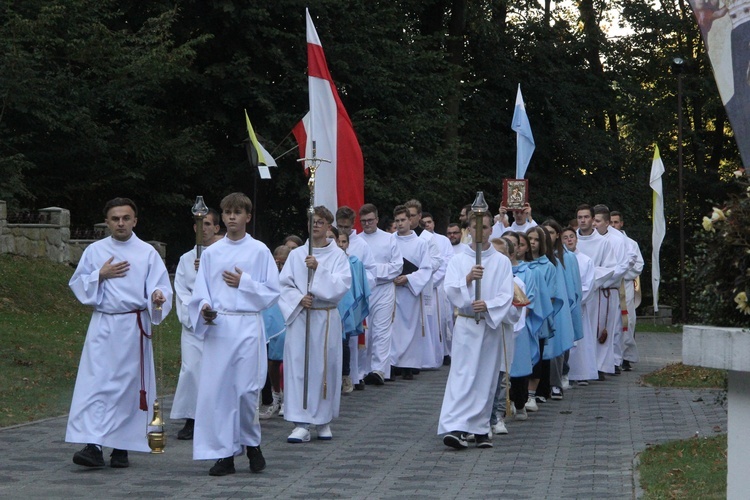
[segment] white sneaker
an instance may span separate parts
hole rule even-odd
[[[264,410],[260,412],[259,417],[261,419],[269,419],[279,414],[281,406],[278,402],[273,402],[271,405],[267,406]]]
[[[515,416],[515,420],[523,421],[528,419],[528,414],[526,409],[525,407],[521,409],[516,411]]]
[[[525,408],[527,411],[534,412],[538,411],[539,408],[536,401],[536,398],[530,395],[525,405]]]
[[[568,375],[563,375],[562,378],[562,389],[565,390],[571,389],[571,387]]]
[[[493,425],[491,429],[493,434],[497,435],[502,434],[508,434],[508,431],[506,426],[504,422],[505,421],[501,419],[494,425]]]
[[[342,394],[347,394],[352,393],[354,389],[351,377],[349,376],[343,376],[342,379],[342,386],[341,390]]]
[[[310,442],[310,434],[309,430],[301,426],[297,426],[287,438],[287,442],[291,443],[295,443]]]
[[[284,415],[284,405],[283,400],[281,404],[280,403],[280,408],[278,414],[279,417],[283,417]]]
[[[332,432],[329,424],[325,424],[323,425],[317,425],[317,440],[332,440]]]

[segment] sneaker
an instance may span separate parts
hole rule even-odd
[[[281,404],[277,402],[274,402],[259,413],[259,419],[269,419],[275,416],[280,414]]]
[[[288,443],[295,443],[310,442],[310,434],[309,430],[304,427],[297,426],[288,437],[287,440]]]
[[[195,420],[188,418],[185,423],[184,427],[177,433],[177,440],[192,440],[194,435],[194,426]]]
[[[578,381],[577,382],[577,386],[585,387],[590,385],[588,381],[586,380],[580,380]]]
[[[332,432],[329,424],[326,424],[317,426],[317,440],[332,440]]]
[[[493,425],[491,429],[493,434],[497,435],[504,434],[508,434],[508,430],[504,422],[505,421],[501,419],[494,425]]]
[[[486,434],[482,434],[484,435],[476,435],[475,439],[477,448],[492,448],[493,446],[489,436]]]
[[[537,395],[535,398],[537,403],[545,403],[547,402],[547,398],[546,397]]]
[[[464,439],[468,442],[472,443],[475,442],[475,435],[472,433],[467,433],[469,434],[464,434]]]
[[[529,397],[525,405],[524,409],[531,412],[535,412],[539,410],[536,400],[537,399],[533,396],[529,396]]]
[[[364,379],[365,384],[372,385],[384,385],[385,382],[383,376],[379,373],[374,371],[367,374]]]
[[[614,367],[614,374],[616,375],[620,375],[622,370],[621,370],[620,366],[616,365]]]
[[[127,450],[113,449],[113,450],[110,456],[110,468],[125,468],[129,467],[128,452]]]
[[[527,410],[524,406],[524,408],[518,409],[516,411],[514,419],[520,421],[524,421],[528,419],[528,415]]]
[[[102,450],[96,444],[87,444],[83,449],[75,453],[73,457],[73,462],[78,465],[89,467],[105,467]]]
[[[563,390],[559,387],[553,386],[551,389],[551,393],[550,398],[553,400],[562,400],[563,398]]]
[[[623,360],[622,366],[622,370],[625,371],[632,371],[632,367],[631,363],[627,360]]]
[[[464,434],[458,431],[453,431],[443,437],[443,442],[445,445],[459,450],[468,448],[468,444]]]
[[[351,378],[350,376],[343,376],[342,381],[342,386],[341,390],[342,394],[347,394],[352,393],[354,389]]]
[[[360,380],[358,383],[354,384],[354,389],[360,391],[365,390],[365,384],[364,380]]]
[[[254,473],[258,473],[262,471],[266,468],[266,462],[261,451],[260,446],[247,446],[247,455],[249,462],[250,471]]]
[[[279,417],[283,417],[284,415],[284,405],[283,401],[280,405],[280,408],[278,414]]]
[[[234,456],[230,457],[224,458],[218,460],[215,464],[209,471],[209,475],[214,476],[223,476],[235,473],[234,460]]]
[[[565,390],[571,389],[572,386],[571,386],[568,375],[563,375],[562,378],[562,389]]]

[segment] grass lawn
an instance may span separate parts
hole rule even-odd
[[[726,497],[727,453],[727,438],[725,434],[708,438],[692,438],[687,440],[675,441],[651,447],[642,453],[640,459],[640,482],[645,492],[644,498],[650,500],[694,498],[707,499],[722,499]]]
[[[666,387],[699,388],[713,388],[722,389],[726,388],[727,380],[727,370],[722,370],[686,365],[679,363],[674,363],[651,373],[647,374],[642,377],[643,382],[651,386]]]
[[[0,427],[61,415],[68,411],[83,343],[91,313],[90,309],[79,304],[66,284],[74,271],[71,267],[46,261],[3,255],[0,258],[0,327],[3,336],[0,345],[0,368],[4,381],[0,388]],[[179,371],[180,341],[180,328],[175,314],[171,314],[163,325],[156,327],[155,345],[157,350],[163,346],[163,384],[157,387],[162,394],[174,391]],[[157,351],[155,359],[160,360]]]

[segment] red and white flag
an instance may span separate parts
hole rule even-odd
[[[312,142],[316,141],[316,158],[331,160],[331,163],[321,163],[316,173],[315,196],[315,205],[324,205],[335,214],[338,207],[347,205],[357,212],[364,203],[364,165],[363,156],[350,119],[339,97],[338,92],[328,69],[324,53],[317,33],[308,10],[306,9],[309,93],[310,111],[294,128],[293,132],[299,144],[300,157],[312,158]]]

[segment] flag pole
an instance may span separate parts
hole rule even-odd
[[[313,239],[313,221],[315,202],[315,176],[318,168],[322,162],[330,163],[330,160],[326,159],[317,158],[315,140],[312,141],[312,157],[299,159],[298,162],[307,162],[310,174],[308,182],[309,193],[309,206],[307,211],[308,219],[308,257],[313,255],[312,241]],[[311,329],[310,314],[309,308],[306,314],[304,360],[303,397],[303,409],[307,410],[309,377],[310,327]],[[308,268],[307,289],[309,295],[314,272],[312,268]]]

